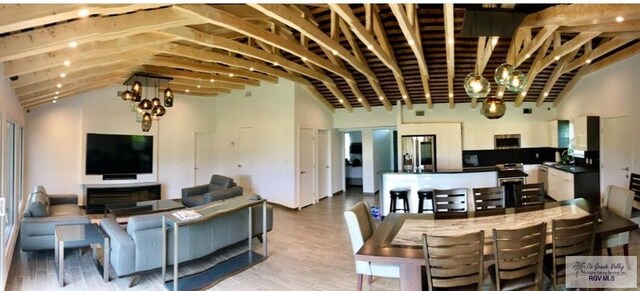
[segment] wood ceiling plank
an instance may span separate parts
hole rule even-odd
[[[230,78],[230,77],[217,74],[206,73],[182,70],[180,70],[173,68],[157,66],[148,65],[144,65],[143,68],[144,72],[163,76],[184,78],[199,81],[209,81],[213,80],[217,83],[222,83],[230,85],[240,85],[259,86],[260,82],[256,80],[252,80],[240,78]]]
[[[89,9],[91,15],[101,15],[120,14],[138,10],[156,8],[164,4],[76,4],[72,5],[62,4],[42,4],[38,5],[28,4],[5,4],[0,7],[0,33],[23,30],[29,28],[60,22],[72,19],[79,18],[79,12],[83,9]]]
[[[133,49],[167,43],[178,40],[177,37],[151,32],[105,41],[98,41],[89,43],[74,49],[70,48],[66,48],[46,53],[10,61],[4,63],[5,69],[5,77],[16,76],[43,70],[53,68],[62,65],[64,61],[70,61],[72,65],[79,61],[86,60],[117,52],[128,51]]]
[[[370,77],[375,78],[374,73],[369,69],[367,65],[359,61],[335,39],[327,35],[309,20],[301,17],[299,13],[296,13],[284,5],[280,4],[247,4],[270,17],[274,18],[298,31],[314,41],[321,46],[330,50],[333,54],[338,56],[364,75]]]
[[[389,6],[396,18],[403,34],[409,45],[417,61],[420,73],[422,86],[427,104],[429,108],[433,107],[432,101],[430,95],[430,90],[428,81],[429,79],[428,69],[422,46],[421,37],[419,33],[419,23],[411,20],[411,18],[408,13],[404,8],[402,4],[390,3]],[[416,13],[413,13],[413,17],[416,17]]]
[[[127,78],[130,73],[126,71],[113,71],[109,72],[106,72],[99,74],[77,79],[73,82],[68,82],[63,85],[61,89],[54,86],[43,89],[35,92],[31,92],[27,94],[19,95],[18,97],[20,102],[29,102],[43,98],[49,97],[53,99],[53,97],[57,95],[62,95],[69,90],[73,90],[79,86],[86,84],[89,84],[101,82],[105,80],[117,78]],[[59,94],[54,93],[59,92]]]
[[[111,85],[120,84],[126,80],[126,78],[116,78],[112,79],[106,79],[102,81],[87,84],[83,84],[79,86],[72,88],[67,88],[67,90],[60,91],[60,93],[58,96],[58,100],[74,96],[81,93],[93,90]],[[21,102],[22,106],[26,109],[31,109],[39,105],[40,105],[52,102],[54,94],[52,93],[42,96],[41,98],[35,99],[31,101],[25,102]]]
[[[305,49],[295,42],[285,40],[275,34],[266,31],[234,15],[207,5],[180,5],[179,7],[190,13],[211,24],[239,32],[268,44],[279,49],[286,51],[301,58],[306,58],[313,63],[346,79],[354,80],[351,73],[336,66],[327,60]]]
[[[202,72],[210,73],[214,72],[220,74],[225,74],[232,78],[235,77],[240,77],[273,83],[277,83],[278,79],[275,77],[257,73],[242,69],[232,68],[222,66],[211,63],[203,63],[183,60],[167,57],[154,56],[146,63],[152,65],[159,66],[172,67],[185,69]]]
[[[556,61],[556,58],[560,58],[569,53],[579,48],[587,42],[599,35],[599,32],[584,32],[579,34],[569,41],[565,43],[560,47],[552,52],[546,57],[542,60],[538,67],[536,67],[537,71],[536,74],[548,66],[552,63]]]
[[[589,53],[586,53],[582,56],[572,61],[563,68],[562,74],[572,71],[581,66],[587,64],[587,60],[590,60],[590,62],[601,56],[622,46],[628,43],[633,40],[633,38],[617,37],[607,41],[596,48],[591,50]]]
[[[210,80],[196,80],[185,78],[177,77],[173,77],[173,79],[168,83],[172,84],[176,84],[195,87],[208,88],[231,89],[229,90],[238,89],[242,89],[246,88],[243,85],[223,83],[224,82],[210,82]]]
[[[125,37],[141,33],[167,28],[202,23],[201,19],[195,19],[191,16],[173,7],[165,8],[109,17],[93,17],[11,35],[0,38],[0,62],[8,61],[40,54],[68,47],[69,41],[75,41],[80,45],[95,41],[102,41]]]
[[[543,89],[539,95],[536,104],[538,107],[542,105],[550,93],[551,90],[558,80],[561,75],[563,70],[566,65],[574,59],[579,50],[578,48],[572,52],[562,57],[558,62],[551,75],[547,79],[546,83]]]
[[[218,93],[230,93],[231,91],[230,89],[222,88],[210,88],[202,87],[198,88],[197,86],[178,84],[169,82],[171,83],[170,88],[173,90],[177,90],[184,91],[189,90],[190,92],[207,94]]]
[[[527,79],[525,85],[523,89],[517,96],[515,102],[516,107],[519,107],[528,92],[529,88],[534,81],[537,75],[542,69],[538,69],[543,61],[545,56],[553,41],[553,37],[551,35],[543,44],[539,50],[537,51],[536,56],[527,74]]]
[[[574,4],[570,5],[559,5],[553,6],[539,12],[531,14],[525,17],[519,27],[531,28],[540,27],[551,24],[566,26],[572,26],[585,25],[614,22],[616,16],[622,16],[628,20],[640,19],[640,6],[633,4]]]
[[[397,65],[388,54],[385,53],[380,45],[366,28],[362,25],[349,6],[345,4],[329,3],[331,10],[336,12],[350,27],[350,28],[358,37],[374,54],[378,58],[395,74],[403,75],[401,71]]]
[[[178,37],[184,40],[208,47],[221,49],[251,57],[274,64],[275,63],[284,68],[321,81],[332,81],[329,77],[324,74],[320,74],[317,72],[306,67],[291,61],[283,57],[275,55],[260,49],[232,40],[221,37],[214,36],[186,27],[178,27],[164,30],[162,31]]]
[[[446,52],[447,71],[448,81],[448,85],[449,107],[454,109],[454,99],[453,80],[455,76],[455,52],[454,41],[455,43],[454,34],[454,12],[453,3],[445,3],[443,11],[444,11],[444,20],[445,36],[446,46],[445,44]]]
[[[557,107],[576,86],[584,75],[585,70],[589,66],[582,66],[570,81],[566,84],[562,90],[554,100],[553,103],[553,107]]]

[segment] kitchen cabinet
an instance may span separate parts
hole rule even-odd
[[[548,146],[554,148],[568,148],[569,144],[570,137],[569,126],[569,120],[553,120],[548,122],[548,139],[549,143]]]
[[[578,117],[574,119],[574,144],[573,149],[581,151],[594,151],[599,150],[599,116],[584,116],[582,117]]]
[[[572,199],[574,198],[574,178],[573,174],[549,167],[548,170],[548,187],[547,194],[552,198],[557,201]]]
[[[484,123],[465,123],[463,130],[463,150],[487,150],[494,149],[494,139],[493,128],[490,124]]]
[[[575,173],[573,173],[557,169],[552,166],[547,167],[548,181],[547,195],[558,201],[577,198],[582,198],[598,203],[600,199],[599,171],[582,171]]]
[[[523,165],[523,171],[528,175],[526,178],[526,183],[529,184],[535,183],[539,183],[539,176],[538,174],[540,165]]]
[[[547,147],[548,145],[547,126],[546,122],[525,122],[520,124],[520,129],[519,133],[521,134],[521,147],[525,148],[534,147]]]
[[[466,122],[463,127],[463,150],[490,150],[495,149],[494,140],[494,135],[513,134],[520,134],[521,138],[520,144],[522,148],[533,147],[548,147],[547,122],[530,122],[508,123],[478,123]]]

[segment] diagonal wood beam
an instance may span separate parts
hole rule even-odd
[[[127,71],[111,71],[109,72],[102,72],[99,74],[76,79],[75,81],[66,83],[60,88],[55,87],[55,86],[43,89],[35,92],[31,92],[27,94],[20,95],[19,98],[20,102],[30,102],[35,100],[39,100],[42,98],[53,97],[60,94],[55,94],[57,91],[61,94],[67,91],[76,87],[81,84],[89,84],[104,81],[102,80],[117,78],[125,78],[131,74]]]
[[[444,3],[444,21],[446,49],[447,72],[448,86],[449,90],[448,94],[449,98],[449,108],[455,108],[454,100],[453,81],[455,74],[455,67],[454,26],[454,12],[453,3]]]
[[[120,84],[126,80],[126,77],[119,78],[107,79],[102,81],[85,84],[71,88],[61,91],[58,96],[58,100],[81,93],[111,85]],[[22,106],[26,109],[31,109],[36,106],[52,102],[54,94],[52,93],[39,98],[32,101],[25,102],[21,102]]]
[[[312,96],[313,96],[330,111],[330,112],[335,113],[335,109],[332,104],[327,101],[317,90],[311,83],[302,86],[307,89]]]
[[[184,91],[189,90],[190,92],[197,93],[209,94],[220,93],[231,93],[230,89],[222,88],[210,88],[202,87],[202,85],[199,89],[197,86],[187,85],[178,84],[169,82],[171,83],[170,89],[175,90]]]
[[[87,4],[73,5],[49,4],[45,5],[41,4],[37,5],[27,4],[4,4],[0,10],[0,33],[16,31],[64,21],[72,19],[79,18],[79,12],[83,9],[88,9],[91,15],[108,15],[121,14],[139,10],[156,8],[162,6],[162,4]]]
[[[248,5],[260,11],[266,15],[275,19],[295,29],[324,48],[331,50],[331,53],[337,55],[361,73],[367,77],[376,78],[375,74],[369,69],[368,65],[359,61],[335,39],[327,35],[319,29],[312,19],[305,19],[291,9],[281,4],[253,4],[249,3]],[[335,35],[337,26],[332,28]]]
[[[361,60],[365,61],[364,57],[351,31],[345,22],[339,19],[339,25],[347,40],[355,56]],[[382,89],[376,79],[367,78],[367,80],[380,100],[388,111],[392,111],[392,106],[387,97],[385,92]]]
[[[301,58],[305,58],[316,65],[322,68],[332,72],[346,79],[353,80],[353,77],[351,73],[336,66],[327,60],[305,49],[297,43],[285,40],[277,35],[266,31],[241,18],[227,12],[220,10],[208,5],[180,5],[178,7],[202,20],[214,25],[218,26],[241,33],[277,48],[288,52]]]
[[[346,82],[349,86],[353,93],[361,104],[365,109],[367,112],[371,112],[371,107],[367,100],[361,92],[358,87],[357,84],[350,82]],[[346,67],[342,61],[343,60],[336,58],[338,57],[333,56],[333,53],[328,50],[327,48],[321,47],[321,48],[330,61],[331,61],[335,64],[343,68],[347,68]]]
[[[561,75],[564,68],[568,63],[574,59],[579,50],[578,48],[572,52],[562,57],[558,62],[552,73],[548,78],[547,81],[536,102],[537,107],[541,106],[551,90]]]
[[[163,32],[179,37],[184,40],[208,47],[221,49],[251,57],[274,64],[276,63],[282,67],[312,78],[322,81],[332,81],[328,76],[319,73],[306,67],[291,61],[285,58],[251,46],[232,40],[222,37],[215,36],[187,27],[179,27],[163,30]]]
[[[133,49],[167,43],[178,40],[180,38],[152,32],[148,32],[127,37],[119,38],[107,41],[99,41],[88,43],[74,49],[70,48],[66,48],[46,53],[6,62],[4,63],[5,73],[5,77],[16,76],[34,72],[52,68],[59,66],[66,61],[70,61],[72,66],[79,61],[87,60],[117,52],[128,51]]]
[[[237,89],[243,89],[246,87],[243,85],[226,83],[224,82],[210,82],[210,79],[199,79],[197,80],[175,76],[170,82],[172,85],[173,83],[177,84],[193,86],[200,86],[204,88],[212,88]]]
[[[540,65],[544,58],[553,41],[553,37],[549,37],[543,44],[541,48],[537,52],[536,56],[527,74],[527,79],[523,89],[517,96],[515,101],[516,107],[520,105],[525,97],[530,86],[533,82],[538,74],[542,69],[539,69]],[[503,96],[499,96],[500,98]]]
[[[634,39],[632,38],[617,37],[607,41],[596,48],[592,49],[590,53],[586,53],[582,56],[576,59],[565,66],[562,72],[562,74],[572,71],[581,66],[589,63],[599,57],[624,45],[628,43]]]
[[[558,59],[571,52],[579,48],[587,42],[599,35],[599,33],[595,32],[584,32],[579,34],[569,41],[563,44],[560,48],[556,49],[542,60],[541,64],[537,68],[538,72],[542,70]]]
[[[203,63],[177,59],[168,57],[154,56],[146,63],[158,66],[173,67],[186,69],[195,71],[211,73],[214,72],[220,74],[224,74],[232,78],[235,77],[241,77],[274,83],[278,83],[278,78],[242,69],[237,69],[226,67],[212,63]]]
[[[595,24],[590,25],[574,26],[569,26],[561,27],[558,31],[571,33],[590,32],[599,32],[603,33],[610,32],[636,32],[640,31],[640,20],[626,20],[621,23],[614,22]]]
[[[499,37],[495,36],[490,37],[479,37],[477,49],[476,66],[476,72],[481,75],[482,75],[490,58],[499,38]],[[477,104],[478,98],[474,97],[471,101],[471,108],[476,108]]]
[[[14,60],[68,47],[70,41],[74,41],[81,45],[89,42],[109,40],[161,29],[179,26],[198,24],[203,21],[194,18],[173,7],[159,9],[107,17],[94,17],[20,33],[0,38],[0,61]]]
[[[640,19],[640,6],[633,4],[574,4],[570,5],[557,5],[529,15],[524,18],[519,27],[530,28],[540,27],[551,24],[565,26],[571,26],[597,24],[601,23],[614,22],[616,16],[622,16],[627,20]]]
[[[531,41],[527,46],[526,44],[521,51],[517,53],[516,61],[514,66],[518,66],[534,53],[543,43],[550,36],[558,29],[558,25],[547,25],[541,29]]]
[[[390,55],[386,54],[378,42],[374,38],[368,30],[364,27],[360,21],[355,15],[349,6],[345,4],[329,3],[330,9],[338,14],[350,27],[350,28],[367,47],[395,74],[402,75],[401,71],[395,62],[392,60]]]
[[[143,71],[149,73],[164,76],[177,77],[195,80],[214,81],[212,82],[234,85],[234,84],[254,86],[259,86],[260,82],[256,80],[253,80],[241,78],[232,78],[227,76],[216,74],[198,72],[192,71],[182,70],[171,67],[172,68],[167,67],[148,65],[143,65]]]
[[[416,58],[418,65],[425,98],[429,109],[433,107],[428,80],[429,80],[429,76],[428,69],[422,46],[422,41],[420,33],[419,23],[413,19],[409,17],[408,12],[402,4],[390,3],[389,6],[396,18],[405,38],[410,46],[413,53]],[[411,13],[416,17],[417,13]],[[416,9],[415,5],[413,8]]]

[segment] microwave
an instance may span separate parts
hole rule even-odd
[[[503,135],[494,135],[494,143],[495,149],[515,149],[520,148],[520,134],[505,134]]]

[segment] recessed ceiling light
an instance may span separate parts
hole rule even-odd
[[[624,21],[624,17],[620,16],[618,16],[614,19],[617,20],[615,21],[619,23]]]
[[[426,99],[427,98],[430,98],[430,94],[425,94]]]
[[[274,66],[278,66],[279,65],[278,62],[274,62],[273,64]]]
[[[214,79],[210,79],[211,84],[212,83],[216,81]]]
[[[62,72],[60,75],[61,78],[65,78],[67,76],[66,73]]]
[[[523,92],[525,91],[521,92],[521,96],[524,97],[526,97],[527,93],[528,92]]]
[[[373,49],[372,45],[367,45],[367,49],[370,50],[372,50]]]
[[[454,44],[454,39],[453,38],[449,38],[448,41],[449,44]]]
[[[453,93],[449,93],[449,97],[452,98],[454,97],[454,94]]]
[[[498,94],[498,97],[503,97],[504,93],[505,92],[498,92],[497,96]]]
[[[235,75],[233,73],[229,73],[229,77],[233,77]]]
[[[53,96],[55,97],[53,98],[57,100],[58,98],[58,96]]]
[[[560,56],[557,56],[553,58],[556,60],[557,62],[560,58]]]
[[[544,92],[543,96],[546,97],[550,94],[548,92]]]
[[[361,102],[364,100],[362,98],[358,98],[358,101]]]
[[[384,97],[383,96],[379,96],[379,100],[384,100]]]
[[[53,100],[52,103],[57,103],[57,100]]]
[[[65,60],[63,63],[64,66],[70,66],[71,62],[69,60]]]
[[[90,15],[90,13],[89,9],[82,9],[78,12],[78,16],[81,17],[86,17]]]
[[[201,85],[197,85],[197,88],[201,88]]]
[[[306,57],[302,57],[302,61],[305,62],[309,59]],[[277,63],[274,63],[275,66]]]
[[[58,87],[56,88],[61,88],[62,86],[61,82],[60,84],[59,82],[56,86]]]
[[[333,55],[337,55],[339,53],[335,50],[333,50],[332,53]]]
[[[78,46],[78,42],[74,41],[72,41],[68,43],[69,47],[74,48],[76,48]]]
[[[339,99],[339,101],[341,104],[345,102],[341,99]]]
[[[527,54],[524,56],[525,58],[526,59],[530,58],[530,54]]]
[[[407,95],[403,95],[402,97],[403,99],[407,99]]]
[[[412,40],[409,40],[408,43],[409,45],[413,45],[416,43]]]
[[[185,92],[188,93],[191,91],[188,89],[186,89]]]
[[[498,38],[493,38],[492,41],[492,45],[494,45],[494,47],[497,43],[498,42]]]
[[[587,59],[585,62],[586,64],[590,64],[591,63],[591,59]]]
[[[253,72],[254,70],[253,66],[252,68],[251,66],[249,70]]]
[[[55,91],[55,95],[59,95],[61,93],[59,91]]]

